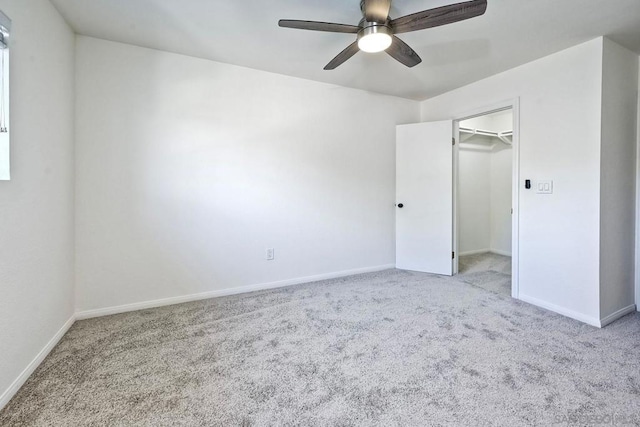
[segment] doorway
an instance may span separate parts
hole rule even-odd
[[[462,281],[489,291],[508,296],[512,296],[512,246],[513,148],[514,121],[513,108],[506,109],[456,121],[454,125],[457,143],[454,149],[454,186],[456,195],[454,205],[454,245],[457,255],[454,259],[453,271]]]
[[[505,191],[511,191],[511,198],[502,199],[496,206],[512,204],[499,212],[510,217],[511,234],[501,226],[502,234],[496,233],[496,242],[493,246],[490,242],[476,248],[477,254],[486,253],[508,258],[496,258],[503,261],[502,266],[496,266],[500,261],[489,259],[483,261],[492,271],[499,271],[509,276],[509,253],[511,258],[511,297],[519,298],[519,244],[519,216],[519,101],[517,98],[462,115],[450,120],[396,126],[396,268],[400,269],[451,276],[459,274],[461,264],[459,254],[461,249],[468,252],[475,250],[463,246],[470,242],[465,236],[460,243],[460,209],[459,190],[460,142],[472,144],[471,137],[487,137],[487,141],[478,140],[475,145],[485,150],[494,145],[502,160],[511,160],[511,181],[507,171],[500,182]],[[511,127],[505,117],[500,118],[506,123],[490,133],[470,120],[507,111],[511,112]],[[467,207],[463,215],[470,214],[473,220],[474,208],[471,202],[471,210]],[[462,260],[463,272],[466,267],[465,262],[473,259]],[[502,287],[503,293],[508,291],[508,285]],[[463,227],[467,227],[469,223],[463,220]],[[511,243],[509,252],[508,241],[510,236]],[[482,261],[475,268],[482,268]],[[500,149],[498,144],[506,145]]]

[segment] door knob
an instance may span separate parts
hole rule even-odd
[[[402,208],[405,206],[401,203],[397,205],[398,208]]]

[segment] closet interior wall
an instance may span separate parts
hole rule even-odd
[[[459,189],[458,211],[459,252],[461,256],[477,253],[492,252],[507,256],[511,255],[512,164],[512,148],[497,138],[478,135],[462,134],[459,152]],[[466,120],[460,123],[460,128],[476,129],[495,132],[511,131],[513,126],[512,111],[507,111]]]

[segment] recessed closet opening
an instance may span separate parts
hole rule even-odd
[[[512,296],[512,260],[513,174],[514,152],[513,148],[514,120],[512,108],[479,116],[457,122],[458,142],[455,157],[457,161],[456,176],[456,222],[454,237],[457,248],[457,265],[454,270],[462,280],[470,284],[507,296]]]

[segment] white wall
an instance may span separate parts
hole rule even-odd
[[[482,116],[474,117],[460,122],[460,127],[472,129],[478,129],[490,131],[493,130],[493,122],[490,115],[484,115]]]
[[[460,147],[459,154],[459,188],[458,209],[459,251],[461,255],[489,251],[509,256],[511,255],[512,159],[513,150],[500,142],[490,151]]]
[[[419,121],[419,103],[411,101],[85,37],[77,37],[77,258],[78,310],[82,311],[336,272],[394,264],[395,196],[395,125]],[[275,247],[276,260],[265,261],[265,248]]]
[[[12,180],[0,182],[0,408],[16,389],[22,372],[73,315],[74,307],[74,176],[73,124],[74,116],[74,35],[48,0],[0,0],[0,8],[14,21],[11,36],[11,72]]]
[[[491,240],[491,184],[490,180],[491,174],[491,154],[486,151],[479,151],[460,148],[459,152],[458,173],[458,226],[459,246],[458,250],[461,256],[472,253],[482,252],[490,250]]]
[[[491,121],[492,130],[497,131],[495,132],[513,131],[513,111],[511,110],[501,112],[490,115]]]
[[[503,144],[500,144],[492,150],[490,157],[490,184],[491,190],[490,194],[491,212],[490,235],[490,251],[509,256],[512,254],[512,196],[513,174],[512,170],[513,158],[513,149]],[[511,126],[501,128],[507,131]]]
[[[487,131],[497,132],[512,131],[513,129],[513,114],[512,109],[495,113],[478,116],[460,122],[460,126],[473,129],[479,129]]]
[[[603,67],[602,110],[601,184],[600,193],[601,200],[600,215],[600,260],[601,318],[605,318],[619,311],[634,305],[635,249],[635,198],[636,152],[638,68],[638,55],[604,38]]]
[[[520,298],[594,324],[599,323],[599,200],[600,134],[602,71],[602,39],[597,39],[461,88],[422,103],[422,119],[426,121],[463,117],[468,112],[518,97],[520,101],[520,174],[521,178],[520,207]],[[524,188],[523,179],[554,179],[555,189],[554,195],[538,195]]]

